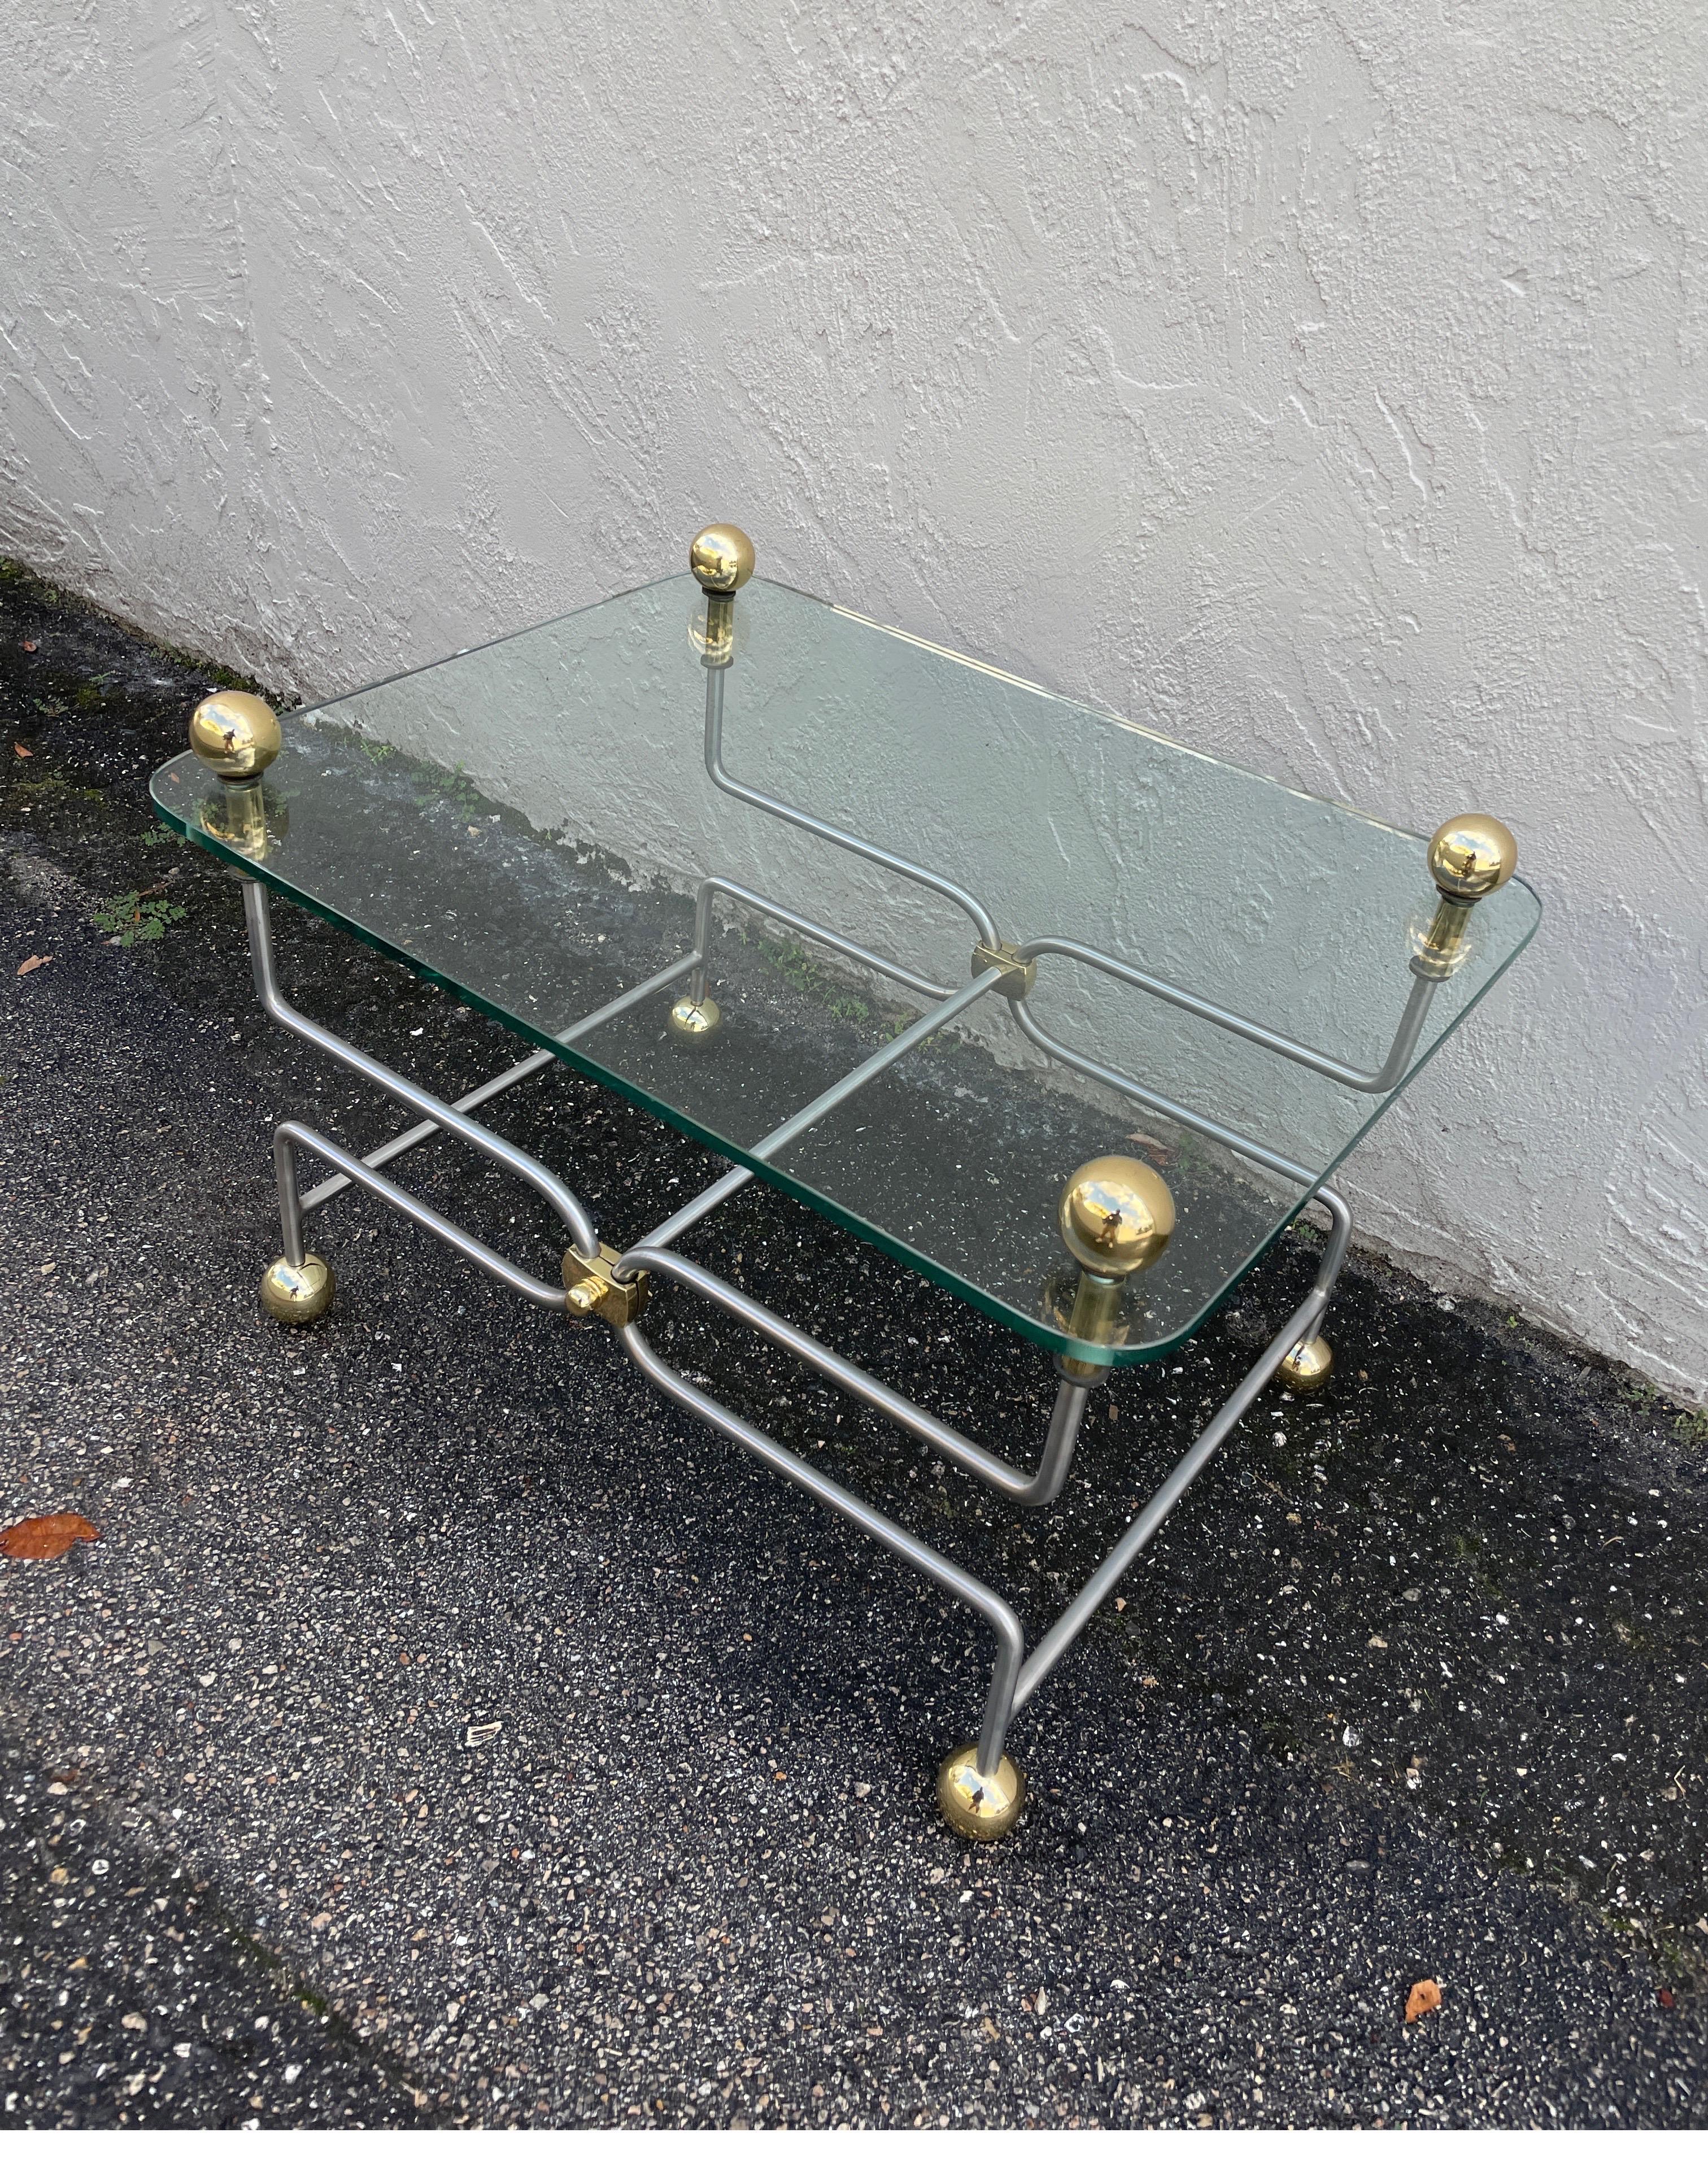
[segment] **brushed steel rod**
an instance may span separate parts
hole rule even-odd
[[[1398,1024],[1386,1059],[1375,1072],[1363,1072],[1140,969],[1121,959],[1072,940],[1052,936],[1017,946],[1013,952],[1026,961],[1055,955],[1073,959],[1129,984],[1182,1010],[1361,1094],[1377,1095],[1393,1088],[1408,1065],[1439,981],[1416,974]]]
[[[736,899],[766,917],[864,965],[879,975],[926,997],[939,999],[949,997],[955,988],[931,981],[828,928],[810,920],[728,878],[715,875],[702,882],[696,901],[695,949],[699,958],[691,995],[698,1002],[705,998],[704,980],[711,941],[710,904],[719,893]]]
[[[1352,1222],[1347,1206],[1334,1191],[1323,1189],[1316,1194],[1331,1214],[1332,1227],[1312,1289],[1193,1445],[1174,1469],[1066,1610],[1033,1649],[1023,1666],[1016,1691],[1015,1710],[1023,1706],[1106,1599],[1242,1416],[1270,1384],[1283,1357],[1298,1343],[1310,1337],[1320,1324],[1347,1251]]]
[[[693,969],[701,959],[697,950],[691,952],[557,1035],[557,1042],[566,1044],[588,1034]],[[465,1113],[562,1058],[557,1052],[543,1048],[455,1102],[454,1111]],[[363,1157],[362,1163],[372,1170],[389,1162],[405,1151],[442,1132],[438,1123],[428,1119],[399,1135]],[[311,1209],[351,1185],[352,1178],[340,1172],[305,1194],[301,1201],[305,1210]]]
[[[979,1770],[992,1774],[1000,1760],[1024,1644],[1022,1626],[1007,1601],[902,1527],[688,1382],[656,1355],[635,1324],[620,1333],[631,1358],[648,1378],[680,1405],[757,1457],[983,1616],[995,1634],[997,1651],[978,1745]]]
[[[714,785],[735,798],[938,893],[968,914],[984,943],[996,945],[998,935],[990,914],[973,895],[950,880],[736,781],[724,766],[722,757],[724,680],[728,664],[707,664],[704,751],[706,769]]]
[[[333,1166],[340,1173],[467,1258],[511,1290],[532,1302],[561,1312],[565,1307],[565,1289],[536,1279],[389,1179],[305,1124],[287,1121],[275,1129],[273,1140],[286,1259],[300,1265],[304,1256],[300,1212],[308,1201],[295,1196],[295,1150],[299,1147]]]
[[[1035,1474],[1017,1470],[802,1330],[697,1263],[665,1247],[642,1244],[623,1253],[616,1270],[621,1278],[644,1269],[664,1276],[698,1294],[874,1410],[906,1432],[1021,1506],[1041,1506],[1053,1502],[1066,1483],[1090,1389],[1084,1382],[1060,1382],[1043,1458]]]

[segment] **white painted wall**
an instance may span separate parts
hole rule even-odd
[[[1708,1391],[1708,751],[1704,745],[1708,46],[1698,0],[843,0],[470,5],[433,0],[52,0],[0,18],[0,152],[9,229],[0,289],[0,546],[137,621],[298,689],[328,693],[672,567],[705,516],[742,520],[771,571],[1321,792],[1423,828],[1468,804],[1506,814],[1551,913],[1527,958],[1347,1174],[1367,1234],[1445,1286],[1497,1295],[1686,1394]]]

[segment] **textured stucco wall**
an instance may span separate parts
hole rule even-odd
[[[1697,0],[1344,0],[777,3],[460,8],[447,0],[60,0],[0,20],[0,148],[9,226],[0,292],[0,544],[152,628],[316,693],[422,660],[669,566],[707,514],[744,521],[772,572],[1153,723],[1186,741],[1424,829],[1453,809],[1487,804],[1512,821],[1550,918],[1524,963],[1347,1173],[1366,1233],[1444,1285],[1497,1294],[1687,1394],[1708,1388],[1708,754],[1703,735],[1706,39]]]

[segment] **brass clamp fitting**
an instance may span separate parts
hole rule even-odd
[[[649,1289],[648,1275],[643,1271],[624,1281],[614,1277],[620,1253],[607,1244],[600,1243],[597,1257],[584,1257],[572,1247],[565,1253],[561,1271],[565,1288],[565,1307],[571,1318],[596,1316],[618,1330],[639,1319],[645,1307]]]
[[[995,968],[1006,972],[992,990],[997,996],[1016,1002],[1028,997],[1036,979],[1036,962],[1022,958],[1010,944],[1000,941],[993,943],[980,942],[974,947],[972,957],[972,974],[974,979]]]

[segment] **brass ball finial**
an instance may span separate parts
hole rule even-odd
[[[272,710],[259,696],[240,691],[221,691],[205,698],[196,707],[190,722],[190,743],[192,754],[225,781],[240,782],[256,779],[281,752],[279,722]]]
[[[1113,1154],[1090,1161],[1071,1176],[1060,1202],[1058,1218],[1061,1236],[1071,1253],[1085,1269],[1108,1278],[1121,1279],[1154,1263],[1165,1251],[1175,1229],[1176,1212],[1171,1193],[1160,1174],[1142,1161]]]
[[[1483,899],[1505,884],[1513,875],[1518,853],[1513,834],[1498,820],[1485,813],[1468,813],[1454,817],[1438,828],[1430,842],[1427,856],[1430,874],[1440,893],[1449,901],[1471,903]]]
[[[702,529],[691,542],[689,561],[690,571],[706,593],[714,595],[730,595],[741,588],[755,571],[755,549],[747,534],[734,524],[719,523]]]

